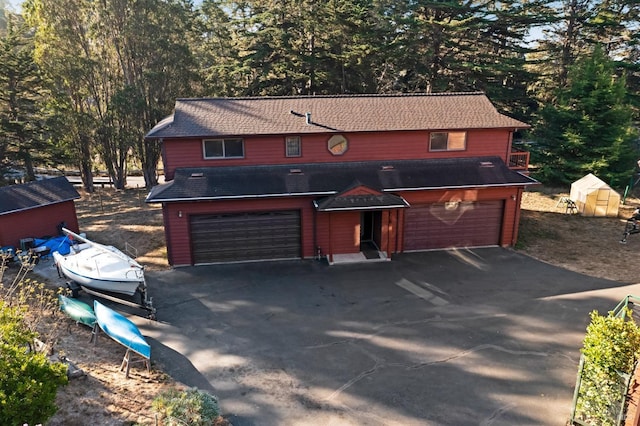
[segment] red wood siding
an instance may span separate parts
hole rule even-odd
[[[356,253],[360,252],[360,238],[361,216],[359,211],[354,212],[330,212],[331,230],[331,254],[339,254]]]
[[[467,150],[461,151],[428,152],[429,133],[425,131],[344,134],[350,143],[346,153],[340,156],[332,156],[327,149],[327,142],[331,134],[301,135],[302,147],[302,156],[289,158],[285,156],[285,147],[284,136],[266,136],[245,138],[245,159],[235,159],[205,160],[202,154],[202,139],[165,139],[163,145],[163,154],[165,179],[169,180],[173,179],[174,170],[179,167],[193,167],[282,164],[353,161],[370,161],[390,159],[399,160],[406,159],[451,158],[487,156],[500,156],[506,163],[509,150],[510,134],[508,130],[498,129],[494,130],[469,130],[467,136]]]
[[[169,263],[175,266],[192,264],[193,259],[190,238],[189,215],[203,214],[253,212],[263,212],[281,210],[299,210],[301,218],[301,241],[303,258],[311,258],[317,255],[317,248],[320,247],[322,255],[360,252],[360,212],[316,212],[312,205],[312,197],[292,197],[290,198],[270,198],[247,200],[233,200],[209,202],[177,203],[170,203],[163,206]],[[402,196],[413,206],[456,200],[465,201],[500,201],[505,204],[500,233],[499,244],[503,246],[512,246],[516,243],[519,214],[519,205],[522,188],[503,188],[474,189],[445,191],[409,191],[398,194]],[[390,254],[404,251],[404,238],[405,212],[409,209],[400,209],[389,211],[382,211],[381,219],[380,249]]]
[[[65,222],[67,228],[75,232],[79,232],[75,206],[73,201],[64,202],[13,213],[0,216],[0,246],[13,246],[19,249],[19,243],[21,239],[35,237],[39,238],[45,236],[56,236],[58,232],[58,226],[61,222]]]
[[[286,210],[300,210],[301,216],[302,242],[302,256],[308,258],[313,257],[315,253],[313,237],[313,210],[311,198],[301,198],[249,200],[232,200],[212,202],[172,203],[164,205],[163,211],[165,218],[165,230],[167,241],[169,263],[174,266],[191,265],[193,260],[191,244],[189,238],[190,233],[189,226],[189,215],[201,214],[232,213]]]

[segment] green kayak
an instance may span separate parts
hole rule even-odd
[[[61,295],[59,295],[60,309],[71,318],[77,322],[84,324],[92,328],[96,322],[96,317],[93,308],[89,305],[81,301]]]

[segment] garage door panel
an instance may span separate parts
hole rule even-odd
[[[192,249],[194,259],[194,263],[208,263],[255,260],[293,258],[301,257],[300,218],[300,211],[279,211],[275,212],[254,212],[227,214],[205,215],[190,216]]]
[[[405,218],[404,247],[405,251],[458,247],[465,247],[495,245],[499,244],[502,219],[503,215],[503,201],[493,201],[450,203],[443,203],[413,206],[406,211]]]

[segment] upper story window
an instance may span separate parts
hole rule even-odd
[[[244,144],[242,139],[215,139],[213,140],[203,140],[203,144],[204,158],[207,159],[230,158],[244,158]]]
[[[344,136],[340,135],[333,135],[328,141],[328,149],[332,155],[342,155],[347,151],[348,147],[348,141]]]
[[[300,136],[290,136],[285,138],[285,145],[286,157],[301,157],[301,140]]]
[[[460,151],[466,149],[466,134],[465,130],[460,132],[432,132],[430,135],[430,140],[429,151]]]

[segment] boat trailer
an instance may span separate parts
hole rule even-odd
[[[148,312],[148,316],[147,317],[152,320],[156,320],[156,309],[153,305],[153,299],[147,295],[146,284],[138,289],[142,297],[142,303],[140,304],[127,300],[108,294],[102,293],[79,284],[74,281],[70,280],[66,282],[67,289],[68,287],[71,292],[73,297],[76,298],[80,290],[97,297],[130,307],[142,309]]]

